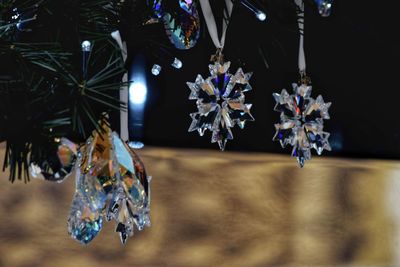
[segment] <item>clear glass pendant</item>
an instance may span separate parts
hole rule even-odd
[[[72,238],[84,244],[87,244],[95,238],[101,230],[103,221],[100,210],[92,210],[89,204],[80,192],[76,192],[74,196],[73,201],[71,207],[71,211],[68,220],[68,231]]]
[[[189,128],[189,132],[197,131],[202,137],[207,129],[212,131],[211,143],[218,143],[221,150],[224,150],[228,140],[233,140],[233,135],[231,129],[236,125],[243,129],[246,121],[255,121],[250,112],[251,104],[245,104],[245,97],[244,93],[252,89],[249,83],[252,73],[244,73],[240,67],[234,75],[229,74],[230,62],[224,62],[222,54],[218,51],[211,59],[215,62],[209,65],[209,69],[211,76],[205,79],[200,75],[198,75],[195,82],[186,82],[191,92],[189,99],[196,101],[198,111],[191,114],[192,122]]]
[[[145,226],[150,226],[150,178],[146,173],[144,165],[136,153],[111,130],[107,121],[103,121],[99,131],[94,131],[92,135],[78,151],[76,145],[69,141],[61,139],[58,152],[58,157],[62,166],[69,166],[73,163],[73,169],[64,176],[66,177],[75,169],[76,187],[68,220],[68,231],[72,238],[84,244],[91,242],[101,230],[103,222],[103,215],[108,220],[114,219],[117,223],[116,230],[119,234],[123,244],[132,236],[135,227],[139,230],[143,230]],[[39,166],[32,165],[31,170],[36,175],[42,174]],[[57,181],[52,175],[50,181]]]
[[[177,49],[186,50],[191,48],[195,46],[200,36],[200,21],[199,14],[197,8],[196,2],[191,0],[178,0],[180,5],[180,9],[178,9],[176,15],[168,13],[163,13],[162,19],[164,24],[167,35],[172,43]]]
[[[330,118],[328,112],[331,103],[325,103],[321,95],[315,99],[311,97],[312,87],[308,85],[309,78],[304,78],[300,84],[293,84],[293,94],[290,95],[284,88],[280,94],[273,93],[276,103],[274,110],[280,113],[280,117],[281,121],[275,125],[276,132],[273,138],[274,141],[279,141],[284,149],[288,144],[293,147],[292,152],[292,156],[296,158],[300,167],[304,166],[306,161],[311,159],[311,149],[315,149],[320,156],[324,150],[330,151],[331,149],[328,139],[330,134],[323,131],[323,121]]]

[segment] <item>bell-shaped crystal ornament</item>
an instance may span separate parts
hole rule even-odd
[[[103,216],[108,220],[114,219],[117,223],[116,231],[120,234],[121,242],[125,243],[127,239],[133,235],[134,228],[141,230],[146,226],[150,226],[149,212],[150,208],[150,195],[149,178],[146,174],[144,166],[140,159],[130,147],[120,139],[118,135],[112,132],[107,117],[100,122],[100,130],[93,131],[92,135],[78,151],[75,144],[64,138],[58,139],[58,159],[61,165],[65,167],[73,166],[76,179],[76,187],[68,222],[68,231],[71,237],[84,244],[91,242],[98,234],[102,228]],[[47,179],[45,175],[37,165],[31,165],[31,172],[37,176],[41,174]],[[59,175],[57,171],[53,176]],[[54,178],[48,180],[58,181]]]

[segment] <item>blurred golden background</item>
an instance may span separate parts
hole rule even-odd
[[[289,267],[367,266],[372,267],[400,267],[400,196],[400,162],[391,161],[315,158],[302,169],[298,168],[295,159],[288,156],[267,154],[222,152],[205,150],[184,150],[147,147],[139,152],[152,178],[152,227],[136,233],[125,246],[121,245],[113,223],[106,223],[98,237],[89,246],[84,246],[68,237],[66,223],[74,188],[74,178],[59,184],[38,180],[25,184],[21,182],[8,183],[8,172],[0,174],[2,185],[0,189],[0,267],[78,267],[127,266],[150,267],[168,266],[179,267],[233,266],[254,267],[276,266]],[[3,159],[4,146],[0,146],[0,155]]]

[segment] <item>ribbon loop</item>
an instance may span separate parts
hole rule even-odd
[[[215,18],[212,11],[209,0],[200,0],[200,3],[205,21],[211,38],[216,48],[221,50],[222,51],[224,47],[225,43],[227,29],[228,27],[228,23],[226,19],[224,19],[223,24],[221,39],[219,39],[218,34],[217,26],[216,23]],[[227,14],[225,13],[226,16],[230,18],[233,8],[233,2],[230,0],[225,0],[225,2],[227,9]]]
[[[298,18],[298,24],[300,36],[299,43],[299,54],[298,65],[300,73],[306,73],[306,63],[304,47],[304,13],[305,15],[304,8],[304,1],[302,0],[294,0],[294,1],[298,8],[297,14]]]

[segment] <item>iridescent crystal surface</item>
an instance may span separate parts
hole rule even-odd
[[[162,12],[162,20],[163,20],[166,32],[172,44],[178,49],[186,50],[191,48],[195,46],[200,35],[200,19],[199,14],[197,10],[196,2],[191,0],[179,0],[180,7],[175,14],[171,14],[167,12]]]
[[[199,74],[194,83],[188,81],[187,85],[191,91],[189,98],[196,101],[198,111],[191,114],[192,122],[188,132],[197,131],[202,137],[207,129],[212,131],[212,143],[218,143],[221,150],[225,149],[227,140],[233,140],[233,135],[231,129],[236,125],[243,129],[246,121],[255,121],[250,112],[252,104],[246,104],[244,92],[249,91],[252,89],[249,83],[252,73],[246,73],[246,75],[240,67],[234,75],[229,74],[230,62],[222,63],[216,62],[208,66],[211,76],[205,79]]]
[[[55,145],[57,145],[57,152],[48,159],[51,171],[46,165],[42,170],[41,166],[32,163],[30,169],[33,177],[40,177],[37,175],[41,174],[44,179],[57,182],[62,182],[70,176],[74,167],[76,160],[77,152],[78,148],[76,144],[65,138],[55,138]]]
[[[319,12],[321,16],[326,17],[330,16],[333,3],[333,0],[314,0],[318,7]]]
[[[68,229],[71,236],[82,243],[87,244],[96,236],[101,229],[104,215],[109,220],[114,219],[117,224],[116,230],[120,235],[122,243],[126,242],[127,238],[133,236],[134,226],[140,231],[146,226],[150,226],[149,209],[150,205],[149,184],[149,178],[146,174],[144,166],[140,159],[130,147],[120,139],[116,133],[112,133],[108,125],[103,125],[104,133],[93,132],[92,136],[80,150],[75,168],[76,176],[76,192],[72,203],[71,212],[68,221]]]
[[[125,155],[130,161],[130,168],[127,168],[118,160],[114,162],[119,165],[118,167],[117,180],[115,184],[116,189],[113,194],[111,203],[109,207],[107,216],[108,220],[115,219],[117,223],[116,231],[120,234],[121,243],[125,243],[127,238],[133,236],[134,227],[132,226],[136,225],[137,229],[141,230],[146,226],[150,226],[149,209],[150,202],[149,187],[149,183],[144,166],[140,159],[131,148],[120,140],[118,136],[114,133],[112,136],[116,155]]]
[[[311,97],[312,87],[304,84],[293,84],[293,88],[294,94],[289,94],[284,88],[280,94],[276,93],[273,94],[276,102],[275,111],[280,112],[280,123],[275,124],[276,133],[272,140],[280,142],[282,147],[289,145],[293,147],[292,156],[297,158],[299,164],[302,168],[307,160],[311,159],[311,149],[315,149],[318,155],[322,154],[323,150],[332,150],[328,140],[330,134],[323,131],[324,125],[324,120],[330,119],[328,112],[331,103],[325,103],[321,95],[315,99]]]
[[[72,238],[73,238],[84,244],[86,244],[93,240],[101,230],[103,221],[100,210],[93,210],[85,199],[80,192],[76,192],[71,206],[71,210],[70,215],[68,221],[68,231]]]

